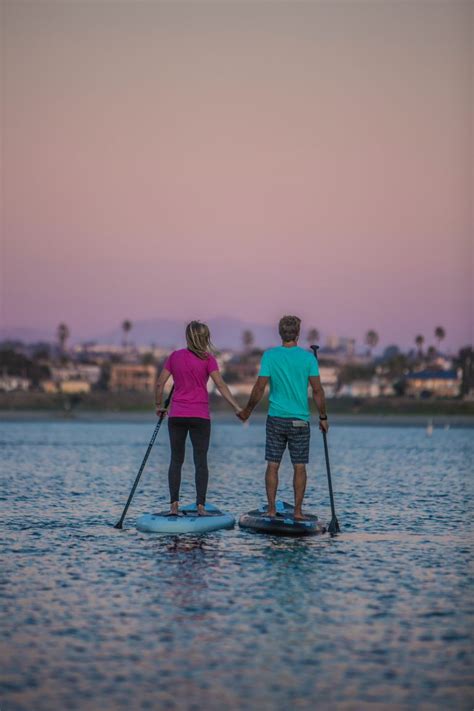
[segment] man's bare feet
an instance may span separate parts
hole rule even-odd
[[[169,515],[178,515],[179,510],[179,506],[178,502],[173,502],[170,506],[170,510]]]
[[[296,520],[307,520],[307,517],[303,514],[301,510],[297,510],[295,509],[293,518]]]
[[[264,513],[268,516],[272,518],[276,517],[277,513],[275,508],[270,508]]]
[[[198,505],[197,507],[199,516],[207,516],[211,515],[207,512],[204,505]]]

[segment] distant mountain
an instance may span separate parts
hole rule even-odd
[[[56,340],[55,333],[47,329],[19,327],[9,327],[5,328],[0,328],[0,342],[8,340],[13,341],[20,341],[24,343],[52,342]]]
[[[207,321],[211,331],[212,340],[218,349],[240,349],[242,345],[242,334],[244,330],[250,330],[254,335],[254,342],[256,347],[266,348],[276,345],[280,342],[276,323],[272,325],[258,324],[241,320],[233,317],[220,316]],[[138,346],[154,345],[168,348],[185,346],[185,332],[186,320],[156,318],[152,319],[132,321],[132,331],[128,335],[128,341]],[[17,340],[27,344],[43,341],[51,343],[56,341],[55,331],[37,328],[21,328],[0,328],[0,341],[7,340]],[[70,344],[90,342],[112,345],[120,345],[123,341],[123,331],[118,327],[112,330],[93,334],[84,334],[72,329]]]
[[[236,318],[221,316],[207,321],[210,328],[213,341],[218,349],[236,349],[242,347],[242,332],[247,329],[253,332],[255,340],[255,346],[265,348],[279,343],[277,325],[273,326],[251,323]],[[128,336],[128,340],[138,346],[151,345],[161,346],[166,348],[183,346],[185,341],[184,333],[186,322],[181,320],[163,319],[153,319],[132,321],[133,327]],[[47,329],[19,327],[0,328],[0,341],[11,340],[29,344],[43,341],[53,343],[56,339],[56,333]],[[121,344],[123,340],[123,331],[118,327],[110,331],[86,335],[73,330],[70,341],[71,344],[89,341],[106,344]]]
[[[255,346],[265,348],[279,343],[277,327],[246,322],[232,317],[216,317],[207,321],[211,331],[212,340],[218,349],[223,349],[227,348],[234,349],[242,347],[242,332],[247,329],[255,335]],[[132,322],[133,326],[128,339],[137,345],[154,345],[166,347],[176,347],[184,345],[185,339],[184,330],[186,325],[185,321],[165,319],[151,319]],[[123,332],[119,327],[111,331],[91,339],[100,342],[111,344],[120,344],[123,339]]]

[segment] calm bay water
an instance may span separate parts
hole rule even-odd
[[[1,488],[1,668],[0,705],[1,711],[75,709],[269,709],[473,709],[472,640],[473,607],[471,567],[473,430],[436,428],[431,438],[418,427],[334,427],[329,437],[338,515],[343,531],[342,536],[291,540],[252,535],[236,529],[194,537],[163,537],[137,533],[133,524],[137,514],[166,507],[167,432],[161,431],[122,532],[114,529],[155,424],[151,423],[5,422],[0,425]],[[263,501],[263,425],[214,424],[209,501],[237,515]],[[329,511],[322,442],[314,428],[306,508],[327,519]],[[193,501],[191,452],[184,467],[182,501]],[[285,459],[281,480],[281,498],[292,499],[289,461]]]

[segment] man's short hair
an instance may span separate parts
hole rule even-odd
[[[300,332],[301,319],[295,316],[286,315],[280,319],[279,324],[279,334],[283,342],[287,342],[296,340],[299,336]]]

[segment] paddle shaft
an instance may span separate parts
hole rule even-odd
[[[115,528],[120,529],[123,527],[123,523],[139,482],[149,456],[166,413],[162,412],[159,418],[150,441],[148,447],[133,485],[120,519],[115,526]],[[165,402],[165,409],[166,411],[170,403],[174,388],[174,385],[168,397]]]
[[[327,436],[326,432],[323,432],[323,438],[325,455],[327,474],[328,486],[329,492],[332,517],[329,527],[329,532],[339,532],[340,530],[339,524],[336,516],[334,498],[332,485],[332,481],[330,469],[329,454],[328,449]]]
[[[339,523],[336,515],[334,498],[330,466],[327,438],[327,433],[322,430],[326,465],[328,485],[332,517],[328,529],[330,533],[336,533],[340,531]],[[318,360],[317,352],[319,347],[320,346],[315,345],[311,346],[316,360]]]

